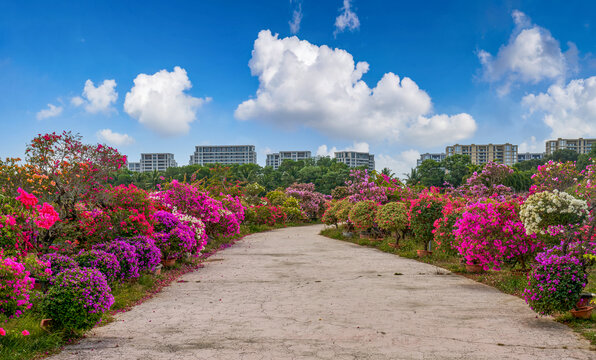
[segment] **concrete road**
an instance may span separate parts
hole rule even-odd
[[[589,344],[565,326],[544,318],[537,318],[522,300],[435,267],[371,249],[318,236],[321,226],[284,229],[253,235],[209,259],[207,266],[183,277],[184,282],[174,284],[152,299],[117,317],[117,321],[92,331],[87,338],[67,348],[53,359],[309,359],[596,359],[596,353],[589,350]]]

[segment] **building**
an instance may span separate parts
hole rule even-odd
[[[540,160],[544,158],[545,154],[546,153],[533,153],[527,152],[525,153],[518,153],[517,160],[517,162],[521,162],[531,160]]]
[[[140,162],[128,162],[128,169],[131,171],[136,172],[140,172],[141,170]]]
[[[171,167],[177,167],[177,164],[174,158],[174,154],[170,153],[142,153],[140,162],[129,162],[128,165],[129,170],[137,172],[141,172],[164,171]]]
[[[472,163],[476,165],[481,165],[492,161],[508,165],[512,165],[517,162],[517,158],[518,146],[508,143],[503,144],[484,144],[480,145],[474,144],[468,145],[454,144],[456,145],[446,147],[446,156],[450,156],[458,154],[465,155],[469,155]]]
[[[238,164],[256,164],[257,158],[254,145],[207,145],[203,146],[196,146],[194,154],[190,156],[189,164],[192,165],[197,164],[201,165],[218,163],[227,165]]]
[[[586,154],[590,152],[593,143],[596,143],[596,139],[585,139],[581,138],[575,139],[565,139],[559,138],[556,140],[550,140],[546,141],[546,155],[552,155],[553,152],[557,150],[566,149],[574,151],[580,154]]]
[[[277,153],[267,154],[266,166],[272,166],[276,171],[284,160],[291,160],[296,161],[310,159],[312,156],[310,151],[281,151]]]
[[[344,163],[353,168],[356,167],[364,166],[371,170],[375,170],[375,164],[374,155],[367,152],[345,151],[334,152],[335,159],[340,162]]]
[[[445,153],[426,153],[420,155],[420,159],[417,160],[417,166],[421,165],[423,161],[428,160],[433,160],[439,162],[440,162],[445,159],[446,155]]]

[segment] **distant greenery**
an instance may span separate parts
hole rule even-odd
[[[472,164],[469,155],[458,155],[450,156],[439,162],[432,160],[426,160],[419,166],[406,175],[406,183],[409,185],[441,186],[448,183],[455,187],[459,186],[476,171],[480,171],[481,167]],[[537,170],[538,166],[542,165],[551,160],[558,162],[563,162],[572,161],[576,162],[576,168],[580,171],[584,170],[590,162],[590,158],[596,159],[596,147],[588,154],[579,154],[574,151],[566,149],[557,150],[551,155],[539,160],[529,160],[517,163],[512,166],[514,173],[509,176],[504,180],[503,184],[510,187],[519,192],[527,191],[533,183],[531,177]]]
[[[329,157],[296,161],[285,160],[276,171],[271,167],[262,167],[256,164],[230,165],[211,164],[206,166],[192,165],[170,168],[163,172],[158,171],[142,173],[133,172],[127,169],[121,170],[113,175],[112,185],[133,184],[144,189],[155,189],[158,184],[174,179],[187,182],[204,179],[226,179],[233,182],[252,183],[257,183],[263,186],[267,192],[279,188],[285,188],[296,182],[303,183],[314,183],[317,191],[329,195],[333,189],[344,184],[349,175],[350,169],[347,165]],[[383,172],[389,172],[387,168]]]

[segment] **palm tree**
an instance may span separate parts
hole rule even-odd
[[[412,168],[409,174],[404,174],[406,177],[406,184],[409,185],[414,185],[420,182],[421,180],[421,176],[417,170],[415,169],[417,168]]]

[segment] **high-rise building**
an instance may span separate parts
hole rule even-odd
[[[574,151],[580,154],[586,154],[590,152],[592,147],[592,144],[596,143],[596,139],[585,139],[581,138],[573,139],[565,139],[559,138],[556,140],[550,140],[546,141],[546,155],[550,155],[557,150],[566,149]]]
[[[375,170],[375,164],[374,155],[367,152],[345,151],[334,152],[335,158],[340,162],[344,163],[353,168],[356,167],[364,166],[371,170]]]
[[[484,144],[480,145],[474,144],[468,145],[454,144],[456,145],[446,147],[446,156],[450,156],[458,154],[465,155],[469,155],[472,163],[476,165],[481,165],[492,161],[493,162],[502,163],[508,165],[512,165],[517,162],[518,146],[508,143],[504,144]]]
[[[178,166],[174,158],[174,154],[170,153],[142,153],[140,162],[129,162],[128,165],[129,170],[137,172],[151,172],[156,170],[159,171],[165,171],[169,168]]]
[[[417,166],[421,165],[423,161],[428,160],[433,160],[439,162],[440,162],[446,158],[446,154],[444,153],[425,153],[420,155],[420,159],[417,160]]]
[[[267,154],[266,166],[272,166],[276,171],[284,160],[291,160],[296,161],[310,159],[312,156],[310,151],[281,151],[277,153]]]
[[[254,145],[206,145],[202,146],[196,146],[194,154],[190,156],[189,164],[192,165],[197,164],[201,165],[218,163],[227,165],[238,164],[256,164],[257,158]]]
[[[517,162],[521,162],[531,160],[539,160],[544,158],[545,154],[546,153],[533,153],[527,152],[525,153],[518,153],[517,160]]]
[[[130,171],[137,172],[141,172],[141,166],[140,162],[128,162],[128,168]]]

